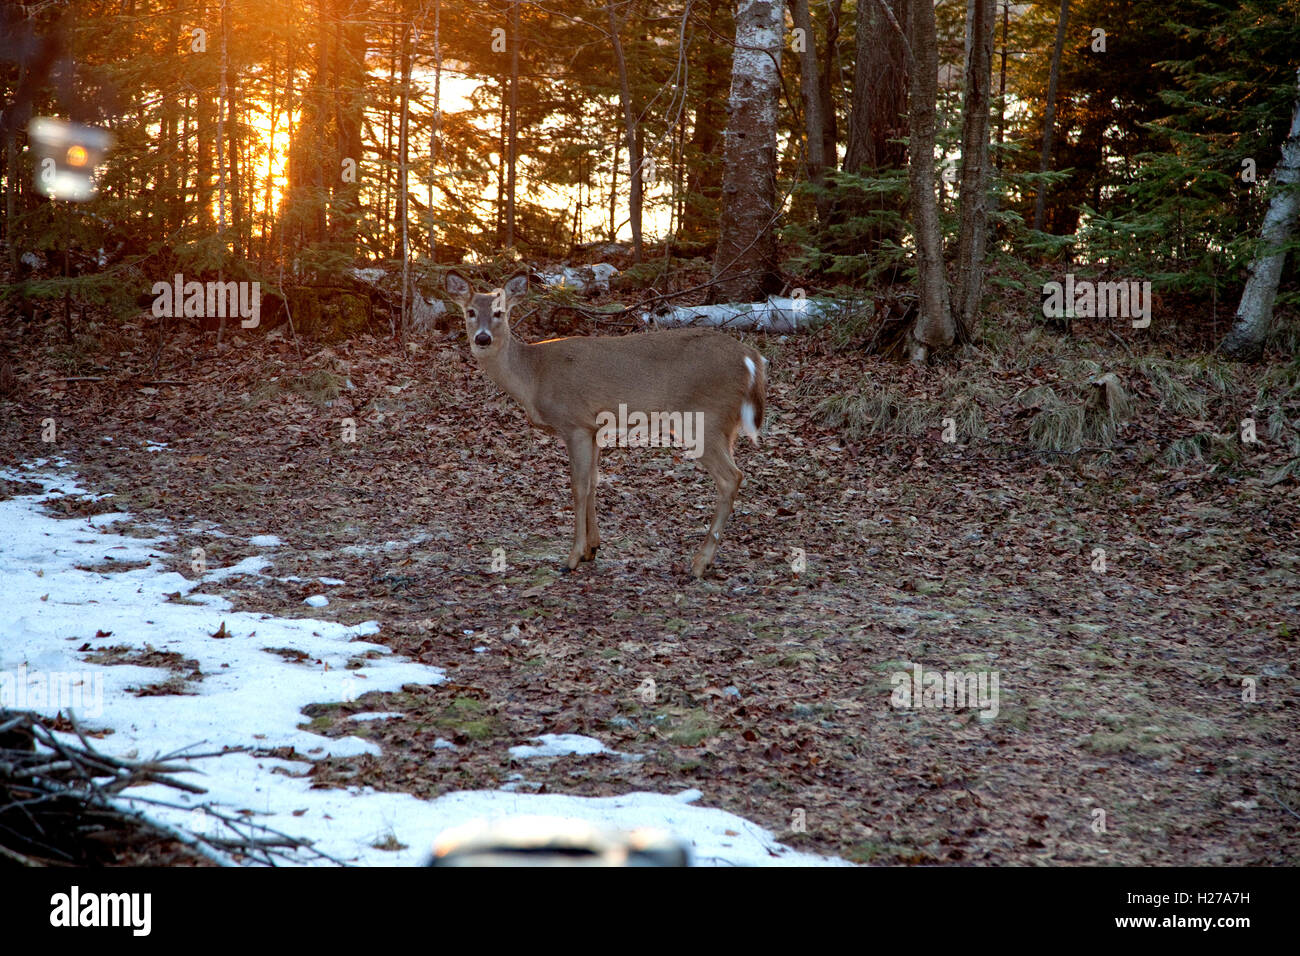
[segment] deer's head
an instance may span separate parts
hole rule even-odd
[[[506,345],[510,337],[510,312],[519,299],[528,291],[528,274],[520,274],[507,281],[503,287],[486,293],[476,292],[470,282],[458,273],[450,272],[446,279],[446,288],[463,312],[467,333],[473,354],[478,357],[494,353]]]

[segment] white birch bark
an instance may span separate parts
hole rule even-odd
[[[722,304],[690,307],[663,308],[640,314],[643,324],[664,328],[688,326],[702,326],[722,328],[739,331],[757,331],[781,334],[788,334],[825,324],[847,310],[849,303],[826,299],[772,297],[762,302]]]
[[[1225,354],[1243,359],[1259,353],[1272,321],[1273,307],[1285,260],[1284,244],[1291,238],[1300,212],[1300,164],[1300,69],[1297,73],[1297,97],[1287,140],[1283,144],[1282,159],[1273,176],[1273,192],[1260,232],[1263,248],[1249,268],[1250,273],[1239,304],[1234,325],[1220,347]]]
[[[780,280],[777,273],[775,227],[777,215],[776,190],[777,107],[781,83],[779,73],[784,27],[784,5],[782,0],[738,0],[736,11],[736,40],[733,58],[728,122],[725,137],[723,186],[719,236],[714,265],[714,299],[730,300],[751,299],[772,291]]]

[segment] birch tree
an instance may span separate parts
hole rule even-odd
[[[1286,255],[1285,245],[1290,240],[1300,213],[1300,148],[1300,69],[1297,73],[1297,95],[1288,136],[1283,145],[1282,158],[1273,176],[1274,190],[1260,230],[1261,250],[1249,267],[1249,275],[1237,311],[1234,325],[1220,347],[1224,353],[1235,358],[1247,358],[1258,354],[1271,324],[1274,303]]]
[[[777,109],[781,81],[779,76],[785,8],[781,0],[739,0],[736,10],[736,37],[733,58],[728,122],[725,136],[722,204],[711,300],[751,301],[779,288],[775,237]]]

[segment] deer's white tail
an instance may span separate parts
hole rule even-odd
[[[744,356],[744,362],[749,374],[749,385],[741,407],[741,428],[754,444],[758,445],[759,432],[762,426],[765,411],[766,369],[769,360],[756,353]]]

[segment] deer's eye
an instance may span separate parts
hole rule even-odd
[[[494,318],[498,318],[502,317],[503,313],[501,310],[494,310],[493,315]]]
[[[475,310],[471,308],[466,311],[466,316],[469,318],[475,318],[476,314]]]

